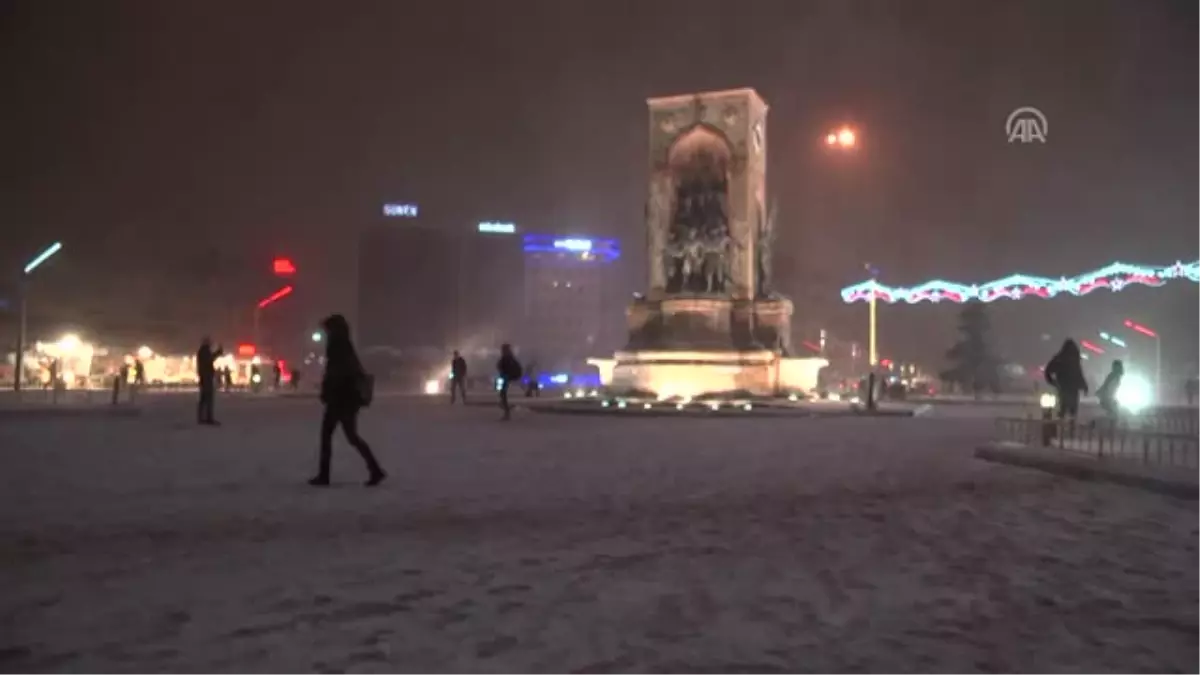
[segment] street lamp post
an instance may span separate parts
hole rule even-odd
[[[868,356],[869,366],[873,369],[877,364],[877,313],[876,298],[878,290],[876,280],[878,272],[869,263],[864,266],[871,274],[871,292],[869,300],[869,323]],[[852,126],[844,125],[837,128],[829,130],[824,137],[824,143],[826,147],[833,151],[841,153],[848,153],[859,149],[858,133]]]
[[[1126,319],[1123,324],[1128,328],[1147,337],[1153,338],[1155,342],[1155,400],[1161,400],[1162,393],[1161,372],[1161,337],[1157,332],[1145,326],[1128,319]]]
[[[864,266],[869,272],[871,276],[871,292],[869,300],[869,324],[868,347],[868,361],[870,368],[876,367],[878,363],[877,342],[877,326],[878,322],[877,309],[877,304],[878,286],[877,282],[878,270],[868,263]]]
[[[26,264],[18,280],[19,323],[14,361],[14,392],[20,392],[23,372],[26,337],[27,311],[27,277],[38,267],[61,250],[63,246],[61,242],[55,242]]]

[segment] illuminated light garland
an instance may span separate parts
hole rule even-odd
[[[876,300],[890,303],[904,302],[912,304],[927,301],[936,303],[943,301],[962,303],[974,300],[989,302],[1005,298],[1018,299],[1029,297],[1052,298],[1062,294],[1081,296],[1101,288],[1116,292],[1135,284],[1158,287],[1171,280],[1186,280],[1200,284],[1200,261],[1187,263],[1177,262],[1172,265],[1160,267],[1148,267],[1116,262],[1100,269],[1070,278],[1063,277],[1056,279],[1017,274],[983,284],[966,285],[940,280],[932,280],[914,287],[891,287],[869,280],[842,289],[841,294],[844,302],[870,301],[873,293]]]

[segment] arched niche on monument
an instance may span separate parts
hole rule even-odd
[[[730,265],[732,258],[732,243],[729,220],[729,190],[732,150],[725,136],[713,128],[700,123],[679,134],[667,152],[667,164],[672,192],[670,215],[667,225],[663,264],[666,278],[666,292],[678,294],[725,294],[731,286]]]

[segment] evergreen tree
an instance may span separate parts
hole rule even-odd
[[[990,341],[990,321],[984,304],[978,301],[969,303],[961,310],[958,329],[960,334],[958,341],[947,351],[947,358],[951,366],[940,374],[942,381],[958,385],[964,391],[969,391],[977,396],[986,389],[995,392],[999,389],[998,360],[992,352]]]

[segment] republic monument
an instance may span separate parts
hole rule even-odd
[[[790,357],[792,302],[771,289],[771,248],[776,223],[766,201],[766,104],[753,89],[730,90],[650,99],[649,195],[645,211],[650,287],[627,309],[628,345],[611,360],[594,360],[612,391],[649,392],[663,398],[741,392],[762,396],[814,389],[824,359]]]

